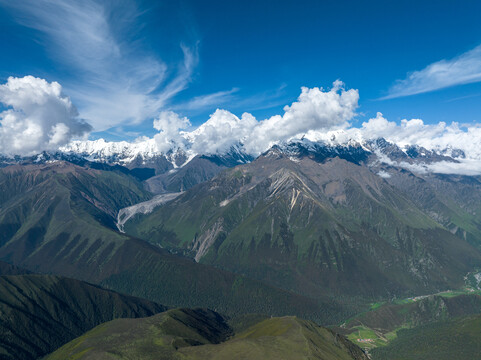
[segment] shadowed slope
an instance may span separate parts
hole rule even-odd
[[[116,318],[127,317],[145,317],[165,310],[165,307],[149,301],[109,291],[87,283],[71,279],[45,275],[19,275],[15,276],[0,276],[0,358],[15,360],[36,358],[52,351],[67,342],[99,324]]]

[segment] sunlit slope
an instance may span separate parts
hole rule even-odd
[[[59,349],[48,357],[49,360],[66,359],[206,359],[284,359],[363,360],[367,358],[360,349],[343,337],[309,322],[293,317],[271,318],[260,322],[235,335],[223,317],[211,311],[199,309],[177,309],[145,319],[129,320],[117,320],[101,325]]]

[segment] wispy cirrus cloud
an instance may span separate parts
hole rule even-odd
[[[429,65],[424,69],[410,73],[406,79],[397,81],[388,91],[388,95],[380,99],[389,99],[419,94],[438,90],[458,85],[481,82],[481,44],[473,49],[458,56],[452,59],[438,61]]]
[[[195,97],[185,102],[179,103],[169,108],[171,110],[183,112],[188,110],[190,115],[205,111],[213,111],[221,107],[227,107],[231,109],[239,109],[243,111],[253,111],[267,109],[283,105],[289,101],[284,90],[287,85],[283,83],[279,88],[272,90],[256,93],[246,96],[241,96],[241,89],[235,87],[229,90],[220,91]]]
[[[142,10],[138,8],[135,2],[127,0],[118,2],[87,0],[82,1],[28,0],[15,2],[4,0],[0,0],[0,6],[9,9],[19,24],[38,31],[38,37],[53,58],[72,72],[72,79],[61,79],[64,86],[81,111],[82,117],[87,119],[97,132],[114,126],[135,124],[158,115],[159,111],[173,97],[188,86],[198,61],[197,44],[189,45],[181,45],[180,59],[177,64],[169,65],[156,56],[144,51],[141,39],[135,37],[137,29],[142,26]]]
[[[234,94],[240,90],[237,88],[232,88],[231,90],[221,91],[209,94],[194,97],[194,98],[184,103],[178,105],[173,108],[176,110],[203,110],[209,107],[215,106],[213,107],[221,106],[233,100],[234,98]]]

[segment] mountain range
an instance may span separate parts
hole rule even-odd
[[[265,312],[272,315],[291,314],[321,320],[337,315],[339,306],[326,299],[314,299],[280,289],[247,277],[196,262],[141,240],[119,232],[115,224],[118,211],[123,207],[151,198],[151,194],[142,189],[142,184],[133,177],[117,170],[100,170],[63,161],[57,161],[40,164],[29,164],[8,166],[0,170],[0,186],[2,197],[0,201],[0,258],[30,271],[62,275],[103,285],[115,290],[142,297],[170,306],[201,306],[213,308],[231,314],[250,312]]]
[[[376,153],[358,144],[340,147],[330,147],[312,143],[296,142],[283,147],[275,146],[250,163],[232,168],[205,182],[194,187],[148,214],[132,217],[125,225],[125,232],[173,251],[182,251],[197,261],[242,274],[310,297],[327,296],[335,297],[356,296],[371,299],[436,292],[445,289],[462,287],[467,273],[480,266],[478,218],[475,209],[462,204],[463,198],[455,195],[460,182],[465,193],[476,190],[479,178],[472,177],[466,185],[466,177],[442,175],[420,175],[403,168],[380,164]],[[371,149],[382,149],[393,158],[417,162],[417,156],[410,156],[392,145],[388,149],[386,142],[381,140],[371,145]],[[426,153],[422,158],[428,161],[446,161],[446,156]],[[379,176],[381,170],[390,177]],[[453,199],[445,195],[451,190]]]
[[[113,144],[100,141],[77,143],[56,153],[43,153],[33,157],[0,158],[0,261],[0,269],[7,274],[28,277],[33,272],[78,279],[171,307],[210,308],[228,319],[255,313],[279,317],[296,316],[325,325],[339,325],[347,319],[370,309],[373,303],[432,294],[451,289],[475,289],[481,286],[481,176],[442,171],[463,164],[463,153],[455,149],[434,151],[412,146],[401,147],[382,139],[359,142],[351,141],[342,144],[312,141],[305,138],[275,145],[258,156],[245,153],[241,144],[218,154],[199,154],[185,148],[174,148],[164,153],[157,152],[153,144]],[[214,351],[232,351],[246,340],[236,339],[240,332],[233,331],[233,338],[219,340]],[[311,325],[293,318],[281,318],[305,336]],[[185,349],[194,359],[200,349]],[[109,319],[99,318],[91,327]],[[53,277],[47,283],[61,281]]]

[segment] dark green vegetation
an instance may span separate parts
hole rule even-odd
[[[476,316],[464,317],[454,319],[447,321],[438,322],[410,329],[400,330],[396,339],[391,342],[388,346],[379,348],[372,350],[372,360],[379,360],[471,360],[480,358],[481,350],[481,314]]]
[[[436,221],[448,229],[454,234],[460,238],[481,249],[481,177],[473,176],[433,174],[417,175],[402,169],[388,168],[391,177],[386,180],[391,184],[399,189],[417,205]]]
[[[165,307],[152,302],[106,290],[81,281],[53,276],[45,275],[0,276],[0,359],[11,360],[34,359],[49,353],[88,330],[102,323],[116,318],[129,317],[146,317],[165,310]]]
[[[385,346],[395,339],[403,329],[420,327],[430,323],[438,322],[442,322],[471,315],[481,314],[481,296],[476,294],[467,294],[452,296],[450,292],[442,295],[432,295],[413,300],[413,299],[398,300],[393,303],[379,304],[374,304],[373,309],[348,320],[339,328],[334,328],[335,331],[347,335],[350,340],[365,348],[372,348]]]
[[[453,297],[447,297],[436,295],[431,295],[419,300],[408,302],[404,304],[385,304],[374,310],[362,314],[346,322],[346,328],[351,328],[362,325],[383,333],[390,332],[401,327],[412,327],[424,324],[428,322],[442,321],[457,317],[481,313],[481,295],[461,295]]]
[[[212,308],[230,315],[252,312],[258,312],[270,315],[296,315],[321,321],[339,321],[343,315],[339,305],[320,299],[312,299],[267,285],[254,280],[209,266],[196,263],[190,259],[174,255],[158,247],[118,232],[115,227],[115,218],[119,209],[151,197],[137,180],[121,172],[100,170],[82,167],[60,161],[49,164],[10,166],[0,170],[0,258],[34,272],[51,273],[75,278],[103,285],[112,289],[158,302],[170,306],[200,306]]]
[[[19,275],[28,273],[29,272],[25,270],[17,267],[15,266],[2,261],[0,261],[0,275]]]
[[[125,228],[128,233],[169,249],[189,254],[200,262],[246,275],[282,288],[315,298],[326,296],[362,303],[395,295],[403,297],[437,292],[446,289],[463,287],[465,274],[481,264],[481,254],[473,245],[454,234],[428,214],[401,190],[389,184],[363,163],[368,156],[348,157],[342,158],[296,149],[290,154],[274,148],[251,163],[227,170],[208,182],[198,185],[146,216],[138,216],[126,223]]]
[[[343,337],[310,322],[291,317],[271,318],[252,324],[242,331],[235,332],[225,319],[215,312],[199,309],[176,309],[144,319],[122,319],[103,324],[74,340],[47,357],[48,360],[65,359],[214,359],[282,359],[367,360],[365,354],[356,346]]]

